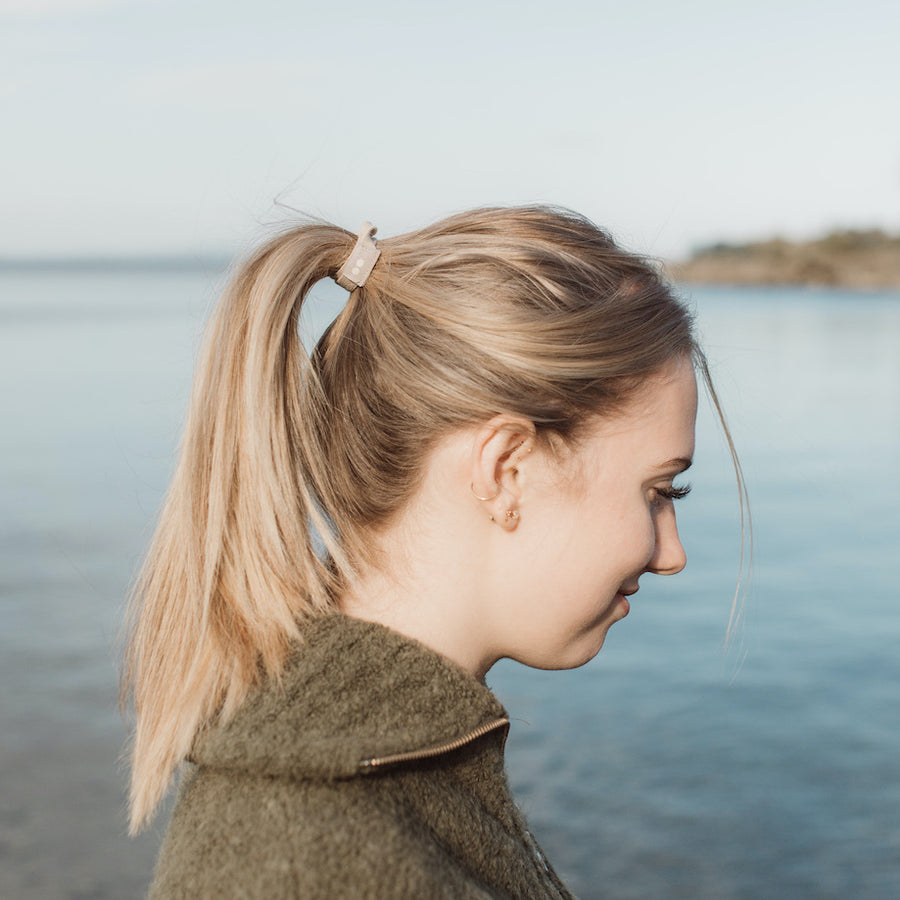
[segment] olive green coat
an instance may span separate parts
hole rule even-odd
[[[253,694],[230,722],[207,731],[196,743],[159,856],[150,898],[407,898],[554,898],[571,897],[543,857],[509,793],[502,755],[509,725],[505,711],[487,687],[454,664],[416,642],[380,626],[333,614],[309,624],[304,645],[293,654],[280,687],[270,685]]]

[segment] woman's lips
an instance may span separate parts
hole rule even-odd
[[[616,596],[617,605],[622,609],[623,618],[630,610],[630,603],[627,597],[636,593],[637,593],[638,588],[631,590],[620,590]]]

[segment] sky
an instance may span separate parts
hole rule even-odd
[[[634,250],[675,259],[704,244],[784,235],[803,239],[837,227],[900,229],[900,5],[894,0],[758,0],[733,4],[724,0],[517,0],[462,0],[441,4],[418,0],[291,0],[176,0],[0,0],[0,257],[234,253],[299,212],[320,216],[355,231],[363,220],[375,221],[382,236],[409,230],[461,209],[491,204],[558,203],[585,213]]]

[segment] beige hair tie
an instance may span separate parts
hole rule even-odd
[[[381,254],[373,238],[377,228],[369,222],[364,222],[359,232],[356,243],[351,253],[339,270],[335,277],[335,281],[346,290],[351,292],[358,287],[362,287],[365,283]]]

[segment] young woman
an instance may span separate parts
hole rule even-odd
[[[567,210],[535,207],[476,209],[410,234],[377,242],[368,223],[358,236],[327,224],[302,224],[266,244],[238,271],[215,313],[199,365],[181,460],[136,590],[125,679],[137,711],[131,803],[133,831],[149,818],[179,765],[186,763],[176,807],[162,847],[151,897],[567,897],[568,892],[540,851],[509,794],[502,761],[508,717],[483,680],[501,657],[546,669],[578,667],[597,654],[611,625],[625,616],[643,573],[675,574],[685,566],[672,503],[688,491],[674,481],[691,463],[697,398],[695,369],[708,378],[688,313],[648,262],[622,250],[591,222]],[[351,292],[346,306],[307,358],[297,333],[299,311],[313,284],[330,276]]]

